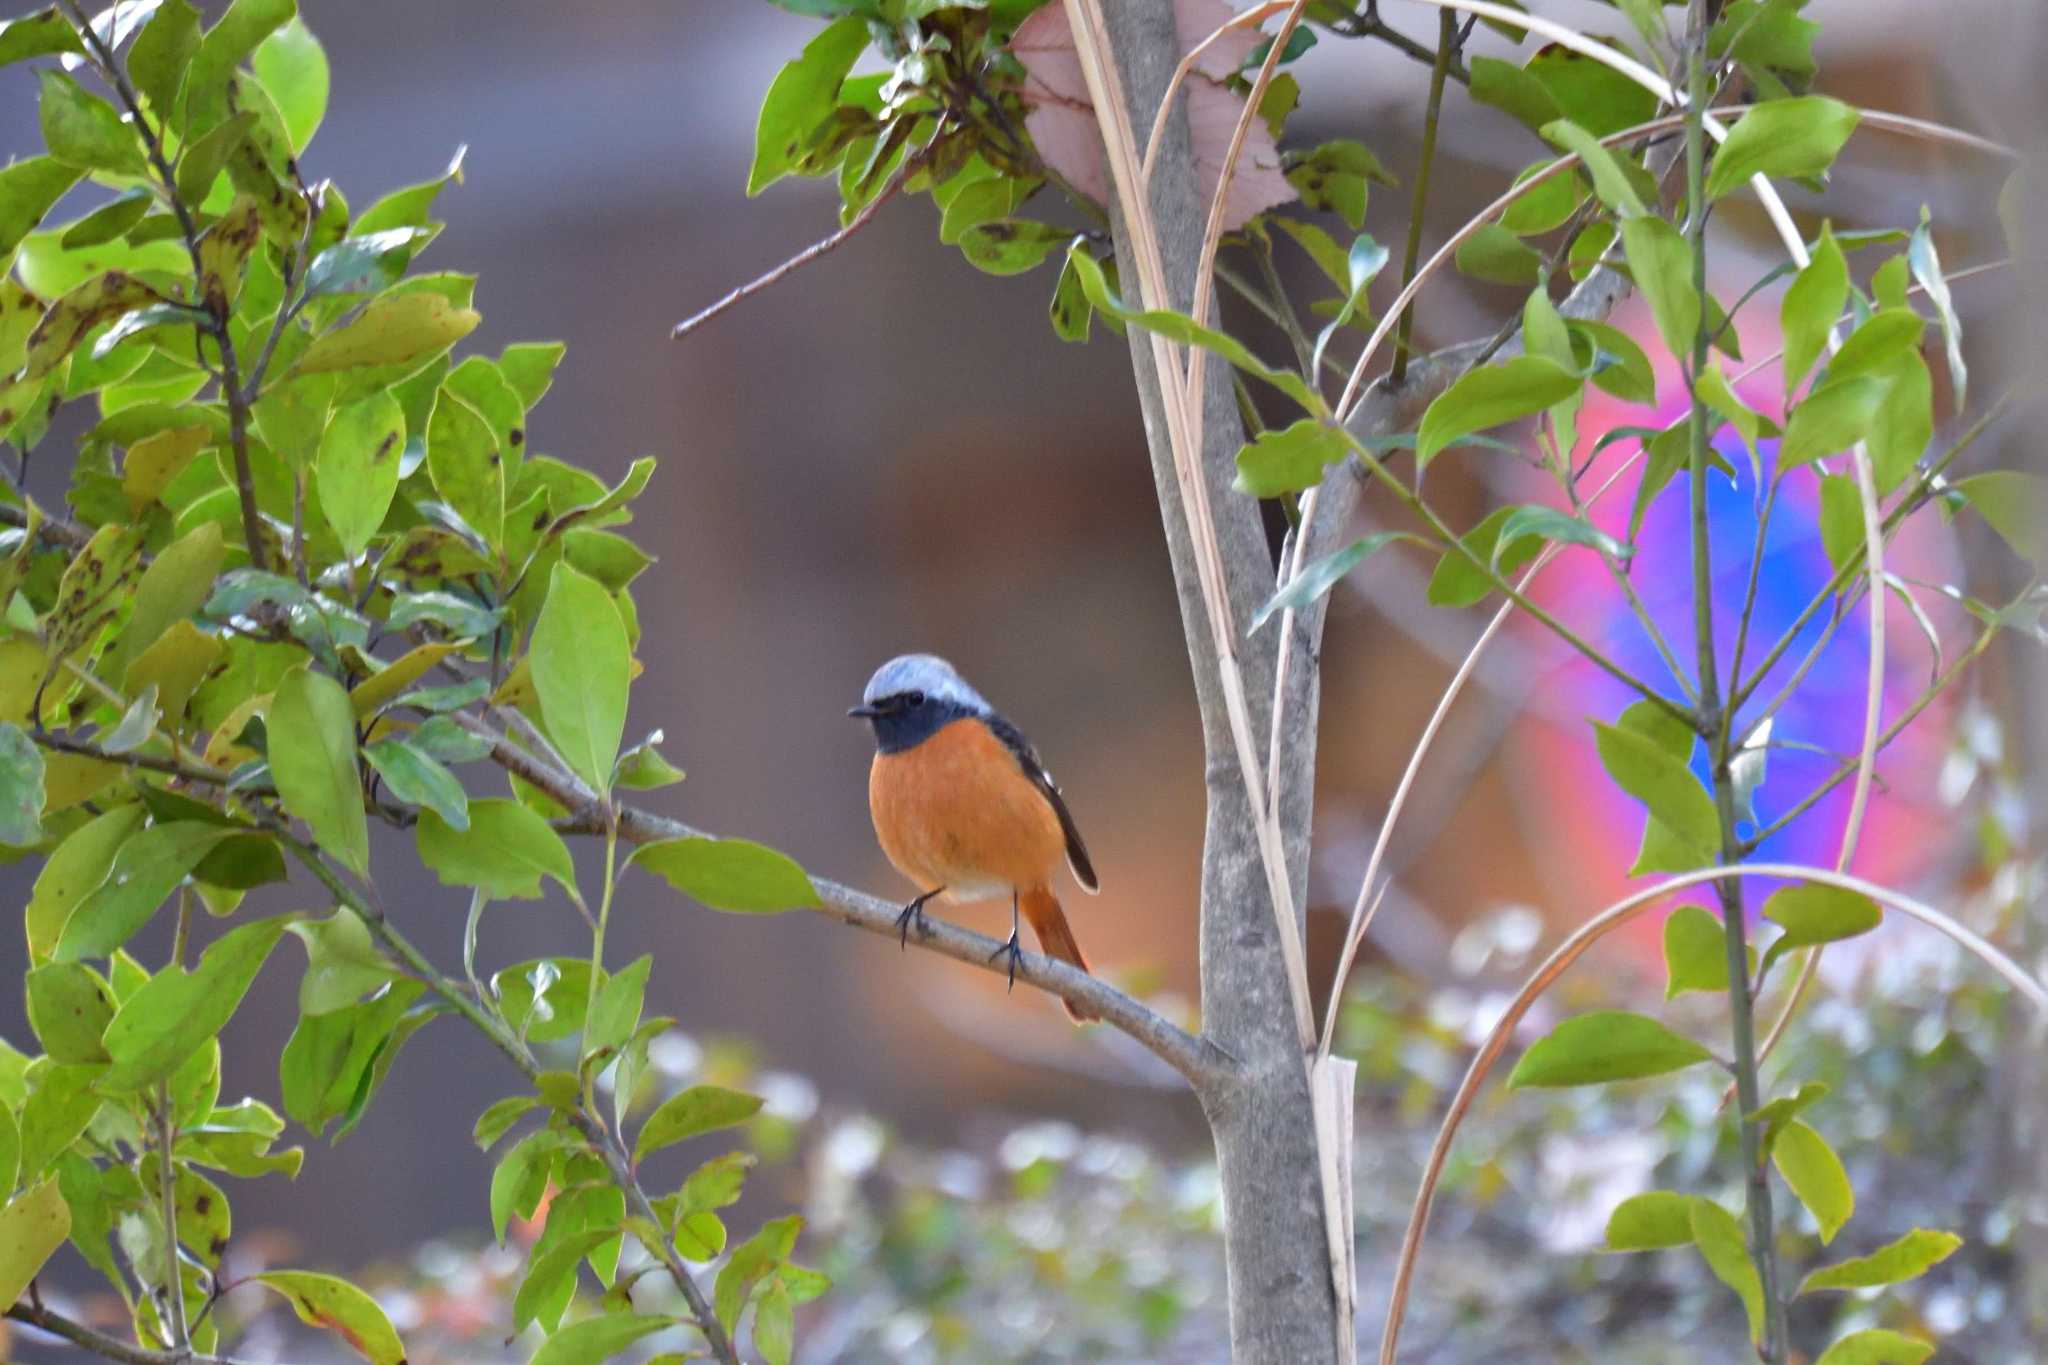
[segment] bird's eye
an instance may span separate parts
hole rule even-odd
[[[906,694],[903,699],[906,707],[911,708],[922,706],[926,700],[925,694],[920,691],[913,691]]]

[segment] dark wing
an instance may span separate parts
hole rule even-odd
[[[1001,716],[992,713],[987,718],[988,727],[1016,757],[1023,772],[1045,796],[1055,812],[1061,828],[1071,869],[1080,885],[1091,894],[1099,891],[1099,883],[1083,839],[1056,783],[1039,760],[1031,745],[1017,728]]]

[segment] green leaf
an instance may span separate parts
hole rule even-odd
[[[1646,211],[1644,203],[1613,152],[1601,144],[1595,134],[1569,120],[1560,119],[1543,124],[1540,129],[1542,136],[1556,146],[1578,156],[1593,184],[1595,194],[1606,207],[1625,218],[1643,215]]]
[[[243,150],[257,126],[258,116],[254,111],[245,111],[227,119],[193,141],[182,154],[177,170],[176,187],[180,198],[187,201],[203,200],[209,197],[218,178],[229,162]]]
[[[1472,278],[1499,284],[1527,287],[1537,282],[1542,272],[1543,256],[1513,232],[1498,224],[1488,222],[1474,232],[1455,250],[1454,263],[1459,272]]]
[[[1881,923],[1882,912],[1873,900],[1859,894],[1819,883],[1801,883],[1776,890],[1765,902],[1763,915],[1786,929],[1764,953],[1762,968],[1765,973],[1782,957],[1795,949],[1855,936],[1869,931]]]
[[[789,1365],[794,1347],[794,1329],[793,1314],[789,1291],[780,1280],[771,1280],[757,1302],[753,1326],[753,1344],[768,1365]],[[1297,30],[1297,36],[1307,31],[1312,36],[1312,30]]]
[[[1567,1019],[1526,1051],[1509,1077],[1509,1088],[1576,1086],[1659,1075],[1713,1059],[1710,1051],[1646,1016],[1622,1011],[1595,1011]]]
[[[647,740],[622,754],[615,767],[614,782],[616,786],[637,790],[659,789],[682,781],[685,777],[684,771],[672,765],[660,753],[657,747],[663,740],[662,731],[651,732]]]
[[[266,716],[269,761],[272,776],[289,812],[308,823],[320,848],[358,876],[369,875],[368,833],[360,780],[354,714],[347,693],[331,678],[306,666],[289,671],[278,684]]]
[[[1773,1162],[1791,1190],[1815,1217],[1823,1245],[1829,1244],[1854,1211],[1854,1191],[1842,1163],[1825,1139],[1806,1123],[1792,1119],[1779,1130],[1771,1150]]]
[[[300,1271],[270,1271],[251,1277],[284,1297],[304,1323],[339,1334],[357,1354],[376,1365],[406,1365],[406,1350],[397,1332],[374,1297],[349,1282],[332,1276]]]
[[[1765,1306],[1761,1280],[1747,1250],[1741,1229],[1734,1216],[1713,1201],[1697,1198],[1692,1204],[1691,1219],[1695,1243],[1714,1274],[1738,1294],[1746,1310],[1752,1343],[1761,1343],[1764,1330]]]
[[[1675,758],[1652,741],[1628,729],[1595,722],[1597,750],[1603,766],[1615,783],[1646,806],[1651,817],[1675,838],[1688,857],[1698,866],[1712,861],[1720,845],[1719,819],[1713,800],[1684,761]]]
[[[1067,230],[1035,220],[1011,217],[979,224],[964,230],[958,236],[957,243],[964,257],[980,270],[999,276],[1015,275],[1035,268],[1071,237]]]
[[[651,956],[644,955],[617,972],[609,974],[600,987],[595,1001],[585,1022],[584,1055],[588,1056],[603,1049],[620,1047],[631,1037],[639,1024],[646,983],[651,967]]]
[[[607,531],[576,527],[562,536],[563,561],[597,582],[609,592],[620,592],[656,561],[626,537]]]
[[[40,842],[43,836],[40,818],[45,801],[44,783],[45,767],[41,752],[25,732],[12,723],[0,724],[0,845],[27,847]]]
[[[138,803],[116,806],[76,829],[48,856],[36,880],[24,917],[31,961],[39,963],[48,960],[56,950],[66,924],[75,909],[105,882],[118,852],[141,825],[146,812]]]
[[[83,170],[66,164],[51,156],[36,156],[17,161],[0,169],[0,259],[10,258],[21,241],[35,228],[54,205],[83,175]]]
[[[1305,566],[1255,613],[1249,628],[1255,631],[1277,614],[1290,610],[1299,611],[1318,600],[1358,565],[1380,548],[1399,540],[1419,541],[1418,537],[1402,532],[1377,532],[1355,540],[1347,546]]]
[[[1515,509],[1505,506],[1494,511],[1460,539],[1461,549],[1445,550],[1427,587],[1427,601],[1439,607],[1463,607],[1476,603],[1493,591],[1494,581],[1482,566],[1492,564],[1502,578],[1514,574],[1540,552],[1540,541],[1525,537],[1519,545],[1511,545],[1497,557],[1492,553],[1501,533]]]
[[[109,986],[91,969],[77,962],[52,963],[31,969],[26,975],[27,1010],[31,1028],[49,1056],[56,1062],[78,1064],[102,1063],[111,1060],[101,1038],[115,1014],[115,1001]]]
[[[1887,1329],[1868,1329],[1853,1333],[1830,1346],[1819,1358],[1815,1365],[1921,1365],[1936,1352],[1934,1344]]]
[[[1929,369],[1916,349],[1899,355],[1872,376],[1883,385],[1883,396],[1866,435],[1875,485],[1880,496],[1891,493],[1912,471],[1933,438],[1932,381]]]
[[[760,1111],[763,1101],[755,1096],[713,1085],[696,1085],[672,1097],[659,1106],[643,1124],[634,1144],[634,1160],[636,1164],[648,1154],[687,1139],[743,1122]]]
[[[1765,1146],[1774,1142],[1777,1132],[1787,1122],[1828,1094],[1831,1088],[1823,1082],[1809,1082],[1801,1085],[1793,1095],[1781,1096],[1763,1104],[1752,1114],[1745,1116],[1749,1121],[1765,1125]]]
[[[1609,1251],[1622,1252],[1657,1250],[1692,1244],[1691,1210],[1693,1197],[1666,1191],[1653,1191],[1630,1197],[1616,1207],[1606,1224],[1606,1246]]]
[[[51,157],[85,171],[97,171],[120,175],[141,175],[146,167],[142,145],[137,135],[111,103],[84,90],[74,79],[60,72],[44,69],[37,72],[41,82],[40,118],[43,137]]]
[[[72,1218],[55,1177],[43,1180],[0,1208],[0,1301],[11,1305],[24,1295],[39,1271],[71,1233]]]
[[[1828,474],[1820,480],[1820,506],[1818,520],[1823,546],[1831,565],[1839,571],[1868,546],[1860,491],[1854,477],[1844,474]]]
[[[2043,553],[2042,527],[2048,524],[2048,485],[2041,477],[2013,470],[1994,470],[1964,478],[1951,485],[1951,491],[1965,499],[2018,555],[2031,561]]]
[[[307,967],[299,988],[299,1009],[302,1015],[321,1015],[354,1006],[365,995],[382,987],[395,977],[395,965],[376,948],[366,925],[354,911],[342,905],[326,920],[298,920],[287,928],[303,942],[307,953]]]
[[[1797,1292],[1801,1294],[1825,1290],[1848,1290],[1886,1286],[1915,1278],[1951,1255],[1963,1245],[1963,1238],[1949,1232],[1924,1229],[1914,1229],[1872,1254],[1815,1270],[1802,1281]]]
[[[528,657],[546,731],[580,778],[602,799],[609,791],[612,770],[623,735],[630,680],[631,656],[625,625],[612,596],[599,583],[566,564],[558,563],[532,634]]]
[[[1858,110],[1839,101],[1819,95],[1769,100],[1752,106],[1733,126],[1715,154],[1706,176],[1705,193],[1715,199],[1745,184],[1753,176],[1796,178],[1820,175],[1827,170],[1859,122]]]
[[[336,1117],[345,1120],[335,1139],[345,1135],[361,1115],[378,1082],[408,1036],[433,1015],[432,1011],[408,1012],[426,988],[416,980],[400,979],[368,1000],[318,1014],[302,1013],[279,1059],[280,1089],[286,1112],[317,1134]]]
[[[1226,334],[1195,324],[1189,316],[1166,310],[1142,311],[1128,308],[1109,287],[1100,264],[1089,254],[1086,238],[1077,238],[1069,250],[1068,259],[1079,275],[1088,300],[1101,312],[1185,345],[1199,345],[1285,393],[1312,415],[1324,415],[1326,406],[1300,375],[1270,367],[1253,355],[1244,345]]]
[[[201,16],[186,0],[164,0],[135,40],[128,57],[129,77],[156,111],[175,110],[191,59],[197,51],[201,36]]]
[[[1665,998],[1669,1000],[1686,991],[1726,992],[1729,982],[1724,926],[1720,919],[1700,905],[1687,904],[1679,907],[1667,918],[1663,933],[1663,950],[1668,979]]]
[[[1514,507],[1500,529],[1491,553],[1493,568],[1520,541],[1530,537],[1539,542],[1547,541],[1580,545],[1595,549],[1618,562],[1626,562],[1631,556],[1632,550],[1584,519],[1547,505],[1532,504]]]
[[[22,1107],[20,1119],[20,1151],[18,1179],[24,1184],[39,1179],[87,1128],[101,1108],[101,1098],[94,1086],[105,1071],[104,1066],[52,1064],[37,1069],[34,1087]]]
[[[1284,428],[1266,430],[1239,450],[1236,459],[1238,471],[1234,487],[1257,498],[1269,498],[1310,488],[1321,482],[1325,467],[1348,457],[1352,449],[1342,433],[1312,417],[1305,417]]]
[[[861,19],[849,16],[830,24],[807,43],[798,58],[782,66],[771,84],[760,110],[746,192],[750,197],[797,168],[812,144],[812,138],[832,113],[842,82],[869,42],[869,28]]]
[[[64,924],[53,955],[63,961],[109,956],[142,926],[201,859],[233,831],[215,824],[193,820],[157,824],[133,834],[123,842],[105,879],[79,903]]]
[[[548,1338],[533,1355],[530,1365],[594,1365],[618,1353],[637,1340],[674,1325],[673,1320],[665,1316],[618,1314],[606,1314],[580,1320],[564,1327]]]
[[[1788,394],[1802,381],[1824,348],[1828,336],[1846,306],[1850,287],[1846,262],[1829,224],[1825,225],[1811,253],[1810,263],[1800,271],[1785,293],[1780,310],[1780,324],[1784,338],[1783,377]]]
[[[636,849],[628,861],[666,880],[674,889],[713,909],[749,913],[763,913],[813,907],[820,903],[815,888],[802,868],[786,856],[762,844],[735,838],[690,837],[651,842]]]
[[[501,798],[470,801],[468,830],[456,830],[430,809],[422,811],[415,841],[421,859],[444,884],[479,888],[493,899],[535,899],[541,895],[541,877],[552,877],[568,890],[575,887],[574,865],[567,848],[544,817],[516,801]]]
[[[1350,274],[1347,251],[1336,242],[1326,230],[1314,224],[1286,217],[1273,217],[1269,224],[1292,238],[1338,289],[1348,291]]]
[[[729,1332],[733,1329],[756,1284],[779,1267],[793,1249],[795,1240],[803,1224],[802,1218],[792,1215],[769,1221],[752,1237],[735,1249],[715,1281],[713,1301],[716,1314]]]
[[[141,279],[118,269],[94,275],[72,288],[56,300],[28,336],[23,379],[36,379],[53,372],[98,325],[119,318],[135,309],[161,301],[156,291]]]
[[[434,486],[444,500],[495,550],[505,537],[506,491],[505,455],[489,422],[475,408],[444,386],[438,393],[426,430],[427,463]]]
[[[520,1095],[504,1098],[491,1104],[478,1119],[473,1129],[473,1138],[480,1150],[488,1150],[523,1117],[542,1103],[536,1096]]]
[[[1851,333],[1828,363],[1827,371],[1830,382],[1882,370],[1905,354],[1917,353],[1926,321],[1908,306],[1882,308],[1872,313]]]
[[[517,394],[525,408],[530,409],[538,405],[551,386],[553,373],[565,354],[565,344],[560,342],[527,342],[508,345],[500,355],[498,368]]]
[[[528,1323],[539,1320],[545,1330],[554,1331],[573,1291],[578,1268],[584,1258],[607,1241],[619,1237],[617,1228],[595,1228],[569,1233],[551,1242],[536,1244],[528,1270],[518,1288],[513,1303],[513,1330],[522,1331]],[[554,1232],[556,1213],[550,1212],[549,1231]]]
[[[0,22],[0,66],[35,57],[63,53],[83,55],[84,49],[73,25],[54,5],[18,18]]]
[[[1321,144],[1301,156],[1291,158],[1285,176],[1308,208],[1336,212],[1354,232],[1362,227],[1368,194],[1367,181],[1374,180],[1390,185],[1397,183],[1375,154],[1362,143],[1349,139],[1336,139]]]
[[[102,244],[124,235],[144,217],[156,201],[147,190],[138,189],[126,192],[95,210],[66,229],[60,238],[60,245],[68,251]]]
[[[1693,284],[1693,251],[1690,243],[1667,220],[1645,214],[1623,219],[1619,229],[1631,274],[1650,306],[1660,335],[1673,355],[1691,356],[1700,321],[1700,297]]]
[[[304,289],[308,298],[376,292],[388,287],[401,277],[414,252],[432,236],[432,230],[419,226],[403,226],[349,236],[317,253],[307,271]]]
[[[419,291],[385,295],[371,302],[353,322],[317,337],[293,368],[297,374],[313,374],[370,366],[412,364],[419,367],[446,351],[476,326],[481,317],[471,308],[459,307],[439,293]]]
[[[1882,911],[1869,896],[1822,883],[1801,883],[1780,888],[1766,900],[1762,914],[1785,929],[1785,939],[1799,946],[1830,942],[1867,933],[1881,923]]]
[[[195,1050],[216,1036],[232,1015],[291,917],[279,916],[243,925],[223,936],[205,951],[194,969],[169,965],[126,999],[108,1027],[103,1041],[114,1062],[100,1082],[106,1091],[135,1091],[170,1074]]]
[[[1470,90],[1473,100],[1502,110],[1535,132],[1563,118],[1564,111],[1543,83],[1521,67],[1492,56],[1475,55],[1469,61]]]
[[[392,796],[406,804],[433,810],[453,831],[467,831],[469,823],[467,794],[459,780],[450,771],[407,737],[396,736],[376,741],[362,751]]]
[[[1468,372],[1429,405],[1423,416],[1417,436],[1417,461],[1423,467],[1438,453],[1467,436],[1538,413],[1577,392],[1583,382],[1579,376],[1550,360],[1524,355]]]
[[[262,41],[251,54],[251,67],[276,105],[284,123],[294,157],[302,154],[323,120],[329,99],[330,71],[322,45],[300,18],[294,17]]]
[[[361,554],[382,524],[397,489],[401,457],[405,443],[405,419],[399,403],[387,392],[381,392],[342,407],[332,417],[319,443],[317,488],[321,507],[347,558]]]
[[[1697,377],[1696,390],[1699,397],[1712,413],[1733,427],[1753,451],[1760,439],[1779,435],[1775,424],[1747,404],[1737,393],[1717,363],[1710,363]]]
[[[1854,377],[1837,382],[1832,381],[1814,390],[1793,409],[1787,421],[1777,464],[1782,472],[1849,449],[1868,434],[1886,394],[1886,385],[1873,377]]]

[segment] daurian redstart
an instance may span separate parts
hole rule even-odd
[[[869,782],[871,814],[881,847],[893,866],[920,889],[898,919],[905,940],[914,923],[921,929],[925,903],[937,896],[949,902],[972,902],[1011,896],[1012,933],[995,957],[1008,955],[1011,984],[1020,958],[1018,916],[1029,920],[1044,953],[1087,971],[1087,964],[1049,883],[1063,854],[1082,889],[1094,894],[1099,888],[1086,846],[1057,786],[1027,740],[944,660],[930,655],[904,655],[885,663],[868,682],[862,702],[847,714],[870,721],[877,745]],[[1067,1010],[1078,1022],[1096,1017],[1068,1003]]]

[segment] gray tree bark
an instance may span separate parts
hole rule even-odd
[[[1147,337],[1130,328],[1131,351],[1203,727],[1207,812],[1199,915],[1204,1036],[1239,1062],[1231,1079],[1198,1092],[1215,1141],[1223,1195],[1233,1360],[1240,1365],[1300,1365],[1336,1361],[1335,1310],[1306,1061],[1296,1037],[1281,950],[1248,802],[1237,762],[1164,417],[1163,392]],[[1279,632],[1245,633],[1253,612],[1273,589],[1274,569],[1256,502],[1230,488],[1243,433],[1226,364],[1212,359],[1206,368],[1202,461],[1236,622],[1254,735],[1269,735]],[[1173,307],[1189,308],[1208,206],[1197,186],[1185,118],[1171,119],[1150,185]],[[1181,50],[1170,0],[1116,0],[1103,8],[1135,128],[1149,130]],[[1312,801],[1317,670],[1309,662],[1290,701],[1277,781],[1298,926],[1302,919]],[[1123,280],[1138,278],[1121,217],[1114,236]]]

